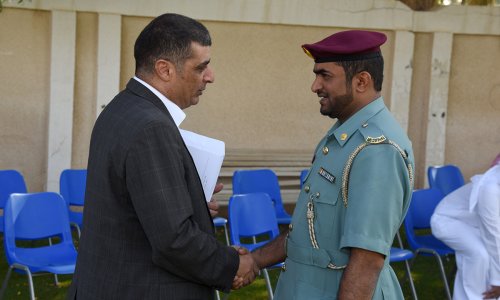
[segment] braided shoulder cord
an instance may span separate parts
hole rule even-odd
[[[363,149],[367,146],[372,145],[385,144],[389,144],[395,147],[406,162],[409,156],[402,149],[399,145],[394,142],[389,140],[378,143],[371,143],[365,142],[356,147],[354,151],[350,155],[347,161],[343,171],[342,178],[342,192],[344,207],[347,207],[348,201],[348,187],[349,177],[353,161],[358,154]],[[413,182],[414,178],[413,173],[413,169],[411,163],[407,162],[409,163],[406,164],[411,187],[413,187]]]

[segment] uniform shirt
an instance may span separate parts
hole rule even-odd
[[[381,97],[363,108],[341,125],[338,121],[320,142],[316,149],[313,164],[304,182],[292,219],[291,230],[287,239],[287,258],[285,262],[285,270],[281,273],[276,291],[276,299],[336,299],[343,271],[327,268],[328,264],[342,266],[347,265],[351,246],[377,252],[386,256],[385,264],[380,274],[373,299],[402,299],[402,293],[397,279],[389,264],[390,249],[395,235],[407,211],[412,190],[407,165],[413,166],[413,156],[410,142],[402,129],[386,108]],[[344,170],[348,160],[355,150],[368,140],[373,143],[362,149],[353,161],[349,177],[343,178]],[[313,226],[318,247],[313,247],[308,220],[308,210],[312,204],[314,212]],[[395,146],[385,143],[389,140],[395,142],[410,159],[405,160]],[[342,183],[347,180],[347,199],[343,196]]]

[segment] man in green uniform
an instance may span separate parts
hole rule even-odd
[[[386,35],[376,32],[352,30],[334,34],[314,44],[306,44],[301,47],[315,62],[313,70],[316,76],[311,88],[319,97],[321,114],[338,120],[318,145],[315,152],[312,166],[303,184],[288,231],[270,243],[252,253],[259,269],[286,260],[275,293],[276,300],[308,299],[403,299],[401,289],[389,262],[390,249],[395,235],[406,214],[412,193],[413,179],[413,155],[410,140],[387,109],[381,96],[381,89],[383,77],[383,59],[379,48],[386,40]]]

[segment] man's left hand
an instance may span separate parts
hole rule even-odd
[[[215,198],[212,195],[211,201],[207,203],[211,216],[214,217],[218,214],[218,211],[219,207],[217,202]],[[214,194],[218,193],[219,192],[223,189],[223,184],[221,183],[219,183],[215,186],[214,190]]]

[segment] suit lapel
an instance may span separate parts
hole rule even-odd
[[[141,83],[132,78],[127,84],[126,88],[133,93],[155,105],[159,109],[166,114],[171,122],[175,123],[171,115],[165,105],[157,96]],[[204,195],[203,191],[203,187],[194,163],[194,161],[184,141],[179,132],[180,141],[183,145],[186,152],[190,159],[191,163],[191,168],[196,174],[198,179],[197,183],[201,191],[201,194]],[[207,210],[208,215],[210,216],[210,212],[207,205],[205,205]],[[213,231],[214,229],[213,222],[210,222]],[[203,203],[206,203],[204,199],[203,197]]]

